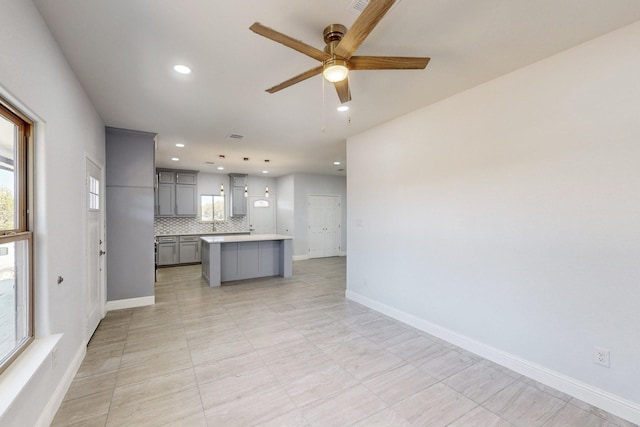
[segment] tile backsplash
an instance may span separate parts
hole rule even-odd
[[[184,234],[216,232],[244,232],[249,230],[248,221],[246,217],[229,217],[225,222],[212,223],[201,223],[198,218],[188,217],[156,217],[154,223],[154,235],[173,234]]]

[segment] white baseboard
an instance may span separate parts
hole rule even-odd
[[[353,291],[347,290],[345,294],[347,298],[388,316],[453,344],[537,381],[634,423],[640,423],[640,405],[636,403],[565,375],[498,349],[413,315],[374,300]]]
[[[53,393],[39,418],[36,427],[46,427],[50,426],[76,374],[79,369],[86,354],[86,343],[83,343],[67,368],[63,377]]]
[[[307,255],[294,255],[292,258],[293,261],[297,261],[306,260],[312,259]],[[343,256],[347,256],[347,252],[342,251],[338,256],[345,257]]]
[[[106,311],[118,310],[122,309],[133,308],[151,305],[155,305],[155,296],[149,296],[147,297],[142,297],[126,299],[110,301],[107,301],[106,306]]]

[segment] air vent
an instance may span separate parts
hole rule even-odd
[[[235,134],[230,134],[225,138],[230,139],[240,140],[243,139],[244,136],[243,135]]]
[[[211,165],[216,164],[212,161],[205,161],[205,164],[207,164]]]
[[[353,0],[349,6],[348,5],[347,10],[357,15],[359,15],[366,7],[369,3],[369,0]]]
[[[348,11],[356,15],[360,15],[369,3],[369,0],[353,0],[347,8]],[[396,0],[389,10],[390,11],[398,5],[401,1],[402,0]]]

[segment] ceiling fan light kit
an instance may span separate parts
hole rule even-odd
[[[266,90],[271,94],[320,74],[335,86],[341,104],[351,101],[348,76],[349,70],[383,70],[424,69],[431,58],[423,57],[357,56],[353,56],[355,52],[370,33],[394,4],[397,0],[370,0],[349,31],[342,24],[331,24],[324,29],[323,35],[326,45],[323,51],[291,37],[264,26],[257,22],[250,26],[250,30],[264,37],[282,44],[321,62],[322,64],[304,72]]]
[[[347,78],[349,71],[346,60],[337,58],[332,58],[324,62],[322,73],[325,79],[330,82],[333,83],[341,81]]]

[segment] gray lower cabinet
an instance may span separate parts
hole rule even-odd
[[[200,262],[200,236],[180,236],[179,241],[179,263],[195,263]]]
[[[178,264],[180,260],[179,251],[179,247],[178,238],[173,236],[169,237],[158,237],[158,266]]]
[[[158,244],[157,255],[157,262],[158,266],[198,263],[201,262],[201,246],[200,235],[184,235],[182,236],[161,236],[157,237]],[[237,234],[249,234],[240,232],[242,233],[221,233],[230,235]]]

